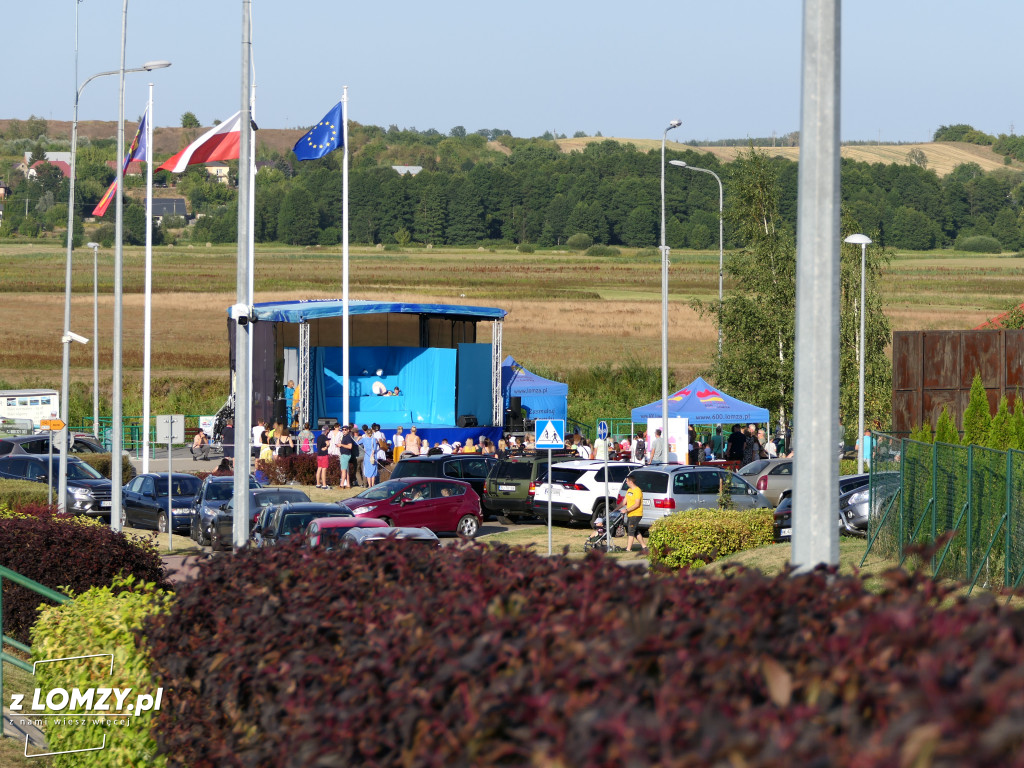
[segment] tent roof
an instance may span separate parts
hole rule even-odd
[[[669,396],[668,410],[670,418],[676,417],[687,418],[690,423],[697,424],[732,423],[766,423],[769,419],[769,413],[766,409],[743,402],[711,387],[703,378],[699,377],[688,386]],[[660,418],[662,414],[662,403],[660,399],[652,403],[633,409],[631,413],[633,422],[642,422],[650,418]]]
[[[381,314],[392,313],[433,315],[476,320],[503,319],[507,313],[504,309],[487,307],[438,304],[427,304],[396,302],[380,302],[361,300],[349,300],[349,315]],[[257,320],[297,323],[320,318],[342,317],[345,303],[339,299],[303,300],[262,303],[254,305],[254,315]]]
[[[511,356],[507,356],[502,363],[502,391],[512,395],[531,395],[568,396],[568,387],[567,383],[558,382],[544,378],[526,369],[515,361]]]

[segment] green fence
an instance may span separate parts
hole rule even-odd
[[[878,434],[872,447],[870,499],[871,511],[867,551],[904,562],[908,546],[923,545],[934,550],[929,563],[934,578],[952,579],[989,588],[1019,586],[1024,576],[1024,453],[1016,451],[1005,452],[981,447],[924,443]]]

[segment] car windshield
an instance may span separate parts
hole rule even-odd
[[[737,471],[737,474],[742,475],[758,475],[764,468],[768,466],[770,462],[767,460],[756,460],[744,466]]]
[[[643,493],[650,493],[663,494],[667,492],[669,474],[664,472],[660,472],[639,470],[632,473],[630,476]]]
[[[192,476],[178,476],[173,478],[171,485],[174,497],[188,497],[195,496],[201,485],[199,478]],[[156,494],[163,497],[167,497],[168,484],[166,478],[156,478]]]
[[[566,485],[570,485],[575,484],[578,479],[584,474],[584,470],[574,469],[565,469],[556,465],[552,468],[551,473],[552,480],[555,484]],[[544,482],[548,482],[545,477]]]
[[[400,462],[393,467],[391,478],[419,477],[441,477],[442,466],[440,462],[426,461],[412,461],[406,460]]]
[[[494,469],[492,476],[496,478],[526,480],[531,479],[532,464],[526,461],[521,462],[505,461],[500,461]]]
[[[90,465],[83,462],[68,462],[67,471],[67,477],[73,480],[102,479],[105,477]],[[54,476],[56,476],[57,471],[57,464],[54,462],[53,469]]]
[[[408,486],[406,483],[395,480],[389,480],[364,490],[352,498],[367,500],[383,500],[391,497]]]
[[[205,497],[207,501],[226,501],[231,499],[233,495],[233,483],[211,483],[208,487],[206,491]]]
[[[307,494],[301,491],[292,489],[273,489],[275,490],[261,491],[253,494],[255,502],[258,507],[264,507],[276,504],[291,502],[308,502],[309,498]]]

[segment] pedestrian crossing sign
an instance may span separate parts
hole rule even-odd
[[[547,419],[545,420],[538,420],[535,424],[536,435],[535,436],[535,444],[537,449],[559,449],[564,448],[564,438],[565,424],[564,420],[558,419]]]

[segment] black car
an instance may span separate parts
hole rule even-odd
[[[80,459],[69,456],[67,462],[67,498],[65,508],[68,512],[109,519],[112,495],[112,483],[91,466]],[[56,455],[50,467],[49,456],[19,454],[0,457],[0,477],[46,483],[51,477],[55,495],[58,491],[59,473],[59,462]]]
[[[168,472],[139,474],[122,488],[122,526],[155,529],[162,533],[167,533],[168,485]],[[192,505],[202,483],[200,479],[190,474],[176,473],[171,476],[171,487],[172,531],[189,531],[191,525]]]
[[[448,478],[461,480],[468,483],[481,497],[489,472],[499,462],[494,456],[475,454],[452,454],[444,455],[411,457],[403,459],[393,466],[391,478],[396,479],[417,477],[432,478]]]
[[[269,507],[286,503],[309,502],[309,497],[304,491],[294,488],[274,488],[253,489],[249,492],[248,507],[250,518],[250,530],[254,527],[262,510]],[[214,550],[229,549],[233,540],[233,532],[235,505],[235,500],[233,497],[223,509],[217,510],[211,531],[211,546]]]
[[[299,502],[278,505],[273,507],[267,520],[257,531],[261,546],[269,546],[286,541],[292,536],[302,537],[309,523],[314,519],[324,517],[351,517],[352,512],[332,503]]]
[[[868,492],[869,474],[859,474],[841,477],[839,481],[839,505],[838,524],[840,532],[856,536],[864,535],[868,522]],[[774,513],[773,530],[773,542],[780,543],[791,541],[792,533],[792,495],[786,494],[782,498]]]
[[[41,433],[40,434],[13,436],[0,439],[0,455],[17,455],[21,454],[46,455],[50,454],[50,433]],[[91,437],[73,435],[70,454],[109,453],[101,444]],[[59,455],[59,450],[54,445],[54,453]]]
[[[211,544],[211,530],[217,512],[231,500],[234,490],[234,476],[215,476],[211,475],[204,479],[202,486],[193,503],[190,530],[190,537],[201,545],[205,546]],[[249,489],[257,489],[263,487],[250,475],[249,482]]]

